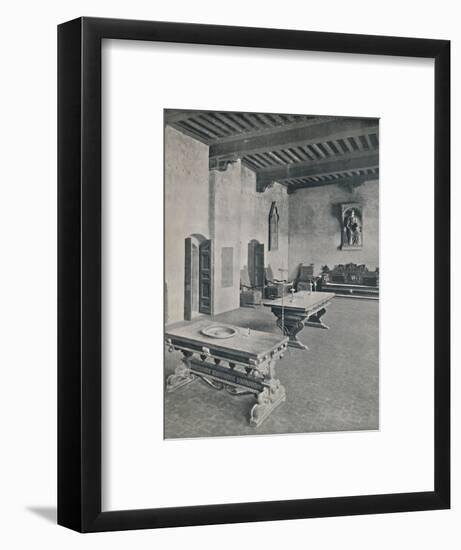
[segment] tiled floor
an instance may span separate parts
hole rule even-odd
[[[257,428],[251,427],[248,422],[250,409],[255,400],[253,396],[234,397],[223,391],[215,390],[199,380],[165,396],[165,438],[199,437],[358,430],[369,430],[378,429],[378,323],[379,301],[342,298],[337,297],[331,303],[323,319],[331,330],[306,327],[297,337],[309,346],[309,352],[289,348],[287,353],[276,365],[276,374],[286,389],[287,399]],[[268,308],[255,309],[244,308],[217,316],[213,319],[236,325],[269,332],[278,332],[274,317]],[[165,378],[172,373],[180,358],[180,353],[166,353]]]

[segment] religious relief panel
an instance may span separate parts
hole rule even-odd
[[[341,204],[341,250],[350,250],[361,249],[363,245],[363,223],[362,206],[359,204]]]

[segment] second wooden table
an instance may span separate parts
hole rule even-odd
[[[298,340],[297,335],[305,325],[308,326],[328,329],[329,327],[322,322],[321,318],[326,311],[326,308],[335,295],[334,293],[300,291],[289,297],[284,297],[276,300],[264,302],[264,306],[270,307],[272,312],[277,318],[277,325],[289,339],[288,345],[291,347],[304,350],[308,350],[307,346]]]

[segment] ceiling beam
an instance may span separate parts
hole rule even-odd
[[[183,121],[187,121],[189,118],[196,117],[204,113],[204,111],[198,110],[186,110],[168,109],[164,109],[164,118],[165,124],[169,124],[173,125],[175,123]]]
[[[247,112],[217,111],[195,110],[164,109],[164,120],[165,124],[173,125],[179,122],[186,122],[190,119],[200,117],[206,118],[211,116],[214,122],[218,123],[224,115],[228,133],[234,129],[234,134],[226,137],[213,140],[217,142],[235,140],[241,134],[258,136],[270,133],[276,128],[282,126],[286,129],[294,128],[317,123],[321,120],[334,120],[338,117],[328,116],[321,116],[305,115],[313,118],[295,121],[294,119],[290,122],[284,122],[279,115],[268,113],[272,117],[277,117],[277,122],[270,127],[261,127],[261,120],[266,120],[265,124],[268,123],[266,114],[262,113]],[[250,116],[257,117],[264,117],[263,119],[257,118],[252,120]]]
[[[289,179],[301,177],[316,176],[338,172],[371,168],[379,166],[379,154],[375,151],[360,151],[337,156],[333,158],[329,157],[316,161],[288,164],[280,166],[275,166],[258,170],[257,177],[258,188],[264,188],[274,181],[281,182]]]
[[[295,193],[297,190],[302,189],[321,187],[334,184],[343,186],[351,191],[357,187],[358,187],[366,182],[379,181],[379,169],[377,173],[364,175],[356,175],[348,177],[343,177],[336,179],[326,181],[298,183],[286,185],[288,194]]]
[[[245,155],[266,151],[272,151],[286,148],[319,143],[329,140],[343,139],[352,136],[364,135],[371,133],[377,133],[378,129],[377,119],[330,118],[318,118],[288,129],[284,127],[274,128],[265,133],[250,133],[218,141],[210,145],[210,158],[228,157],[239,158]]]

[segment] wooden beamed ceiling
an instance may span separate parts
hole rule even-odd
[[[262,191],[274,182],[287,186],[289,193],[304,187],[314,187],[336,183],[354,187],[368,180],[379,178],[379,141],[378,118],[366,118],[337,117],[272,113],[252,113],[217,111],[165,110],[165,123],[209,146],[209,169],[224,170],[228,164],[240,160],[257,174],[257,191]]]

